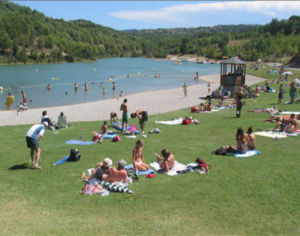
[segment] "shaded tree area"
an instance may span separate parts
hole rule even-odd
[[[50,63],[63,61],[72,62],[84,60],[94,60],[107,57],[133,57],[166,58],[168,54],[192,54],[196,56],[205,56],[211,58],[220,58],[224,56],[231,56],[240,55],[249,60],[259,58],[290,56],[300,51],[300,16],[292,16],[287,20],[280,20],[274,19],[266,25],[220,25],[212,27],[182,28],[147,30],[129,30],[124,32],[105,27],[83,19],[68,21],[48,17],[38,11],[6,1],[0,1],[0,62],[4,63],[29,62],[46,62]]]

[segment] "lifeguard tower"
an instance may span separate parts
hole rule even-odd
[[[220,71],[220,86],[224,96],[224,91],[230,91],[230,97],[234,97],[235,92],[239,91],[241,86],[245,85],[246,64],[247,63],[235,57],[234,57],[227,59],[220,62],[221,66]]]

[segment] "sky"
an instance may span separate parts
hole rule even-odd
[[[147,29],[192,27],[236,24],[265,24],[270,22],[273,18],[282,19],[287,19],[293,15],[300,15],[300,1],[10,1],[20,5],[27,6],[40,12],[42,12],[49,17],[67,20],[85,19],[104,26],[118,30],[135,29]]]

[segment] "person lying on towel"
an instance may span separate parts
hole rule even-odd
[[[170,153],[167,149],[163,149],[161,152],[162,156],[161,158],[156,152],[155,155],[157,158],[157,160],[159,163],[161,170],[165,172],[169,172],[175,165],[175,160],[174,155]]]
[[[239,127],[237,130],[236,138],[237,144],[237,146],[225,146],[225,149],[230,153],[245,154],[248,150],[248,144],[250,140],[248,135],[244,133],[244,132],[243,128]]]
[[[289,118],[290,119],[284,119],[278,122],[277,123],[274,129],[272,130],[275,131],[290,133],[294,133],[298,128],[298,121],[294,114],[291,114]],[[293,127],[293,129],[290,128],[286,129],[285,128],[291,124],[291,120],[292,121]],[[276,129],[278,128],[280,127],[280,129]],[[288,132],[284,131],[287,130]]]
[[[87,177],[84,171],[81,178],[86,180],[88,181],[94,178],[96,178],[101,181],[112,182],[110,183],[116,182],[120,182],[122,181],[124,183],[130,180],[127,179],[127,174],[126,170],[121,170],[123,169],[118,170],[114,167],[112,167],[112,161],[110,158],[106,158],[102,161],[104,162],[99,162],[94,169],[93,169],[91,174]]]

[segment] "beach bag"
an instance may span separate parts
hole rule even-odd
[[[191,124],[191,120],[189,119],[185,119],[182,121],[182,125],[190,125]]]
[[[199,169],[203,167],[207,172],[210,168],[210,166],[204,161],[198,157],[195,161],[195,162],[199,164],[197,167]]]
[[[95,187],[91,184],[86,184],[83,189],[83,195],[93,195],[95,191]]]
[[[198,111],[198,107],[194,106],[191,107],[191,112],[194,113],[197,111]]]
[[[113,137],[112,142],[117,142],[121,141],[121,138],[117,135]]]
[[[227,150],[224,148],[222,147],[213,152],[211,153],[218,155],[226,155],[227,154]]]
[[[67,161],[71,161],[76,162],[74,161],[79,161],[81,156],[80,155],[78,150],[76,149],[71,149],[71,151],[69,157]]]

